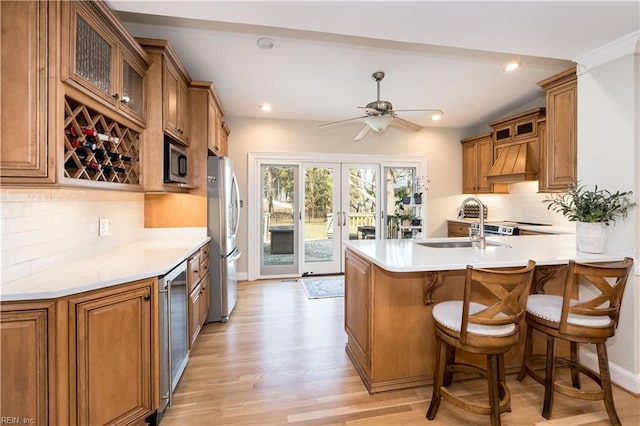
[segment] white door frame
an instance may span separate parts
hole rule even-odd
[[[262,276],[260,272],[261,246],[257,244],[251,244],[250,241],[261,241],[261,238],[255,238],[251,236],[260,236],[262,213],[262,183],[260,179],[260,172],[262,164],[288,164],[301,166],[305,163],[333,163],[380,164],[381,174],[385,166],[410,167],[417,167],[418,175],[427,175],[427,160],[424,156],[352,154],[305,153],[269,152],[248,152],[247,206],[247,258],[248,264],[247,279],[251,281],[263,278],[276,278],[272,276]],[[427,208],[423,208],[423,223],[426,230],[427,222]],[[298,277],[302,274],[299,270],[297,274],[284,275],[280,278]],[[301,265],[303,255],[298,249],[298,265]]]

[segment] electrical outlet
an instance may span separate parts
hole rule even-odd
[[[100,237],[105,236],[110,236],[111,219],[105,218],[100,218],[99,221],[99,234],[98,234]]]

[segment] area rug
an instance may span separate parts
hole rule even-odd
[[[299,280],[304,288],[306,294],[309,299],[344,297],[344,279],[343,275],[338,277],[310,278],[306,278]]]

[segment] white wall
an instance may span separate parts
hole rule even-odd
[[[581,181],[591,187],[596,184],[600,187],[614,191],[619,190],[623,191],[632,190],[636,201],[640,200],[640,97],[640,54],[626,56],[608,63],[586,70],[578,79],[578,176]],[[615,382],[635,393],[640,393],[640,280],[638,275],[640,251],[640,208],[636,207],[631,210],[629,218],[607,229],[608,239],[607,250],[624,253],[635,257],[637,271],[629,279],[622,304],[620,321],[616,336],[608,341],[609,358],[612,368],[612,377]],[[595,365],[595,355],[591,360]]]
[[[0,188],[1,209],[0,214],[0,248],[1,252],[0,277],[2,283],[10,281],[49,269],[72,258],[85,258],[88,265],[100,250],[128,243],[139,235],[137,231],[144,228],[144,195],[140,193],[89,190],[85,189],[33,188]],[[98,237],[98,218],[111,218],[111,236]]]

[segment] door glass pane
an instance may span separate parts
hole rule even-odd
[[[359,167],[349,167],[349,190],[348,215],[349,219],[348,224],[349,239],[374,239],[376,235],[376,191],[377,169],[372,167]]]
[[[77,15],[75,72],[93,84],[102,91],[111,95],[111,45],[103,38],[83,19]]]
[[[407,203],[411,203],[412,189],[412,185],[416,171],[414,167],[387,167],[385,170],[385,183],[386,187],[385,194],[385,213],[386,221],[385,238],[390,239],[396,239],[401,236],[412,236],[410,235],[402,235],[400,231],[403,220],[406,226],[406,221],[411,219],[414,212],[412,207]],[[402,227],[402,234],[412,234],[412,229]]]
[[[137,73],[135,69],[130,66],[126,60],[123,63],[123,91],[121,100],[126,106],[142,116],[144,112],[143,81],[143,77]]]
[[[334,220],[339,220],[333,214],[334,169],[325,167],[305,167],[305,191],[304,252],[304,262],[332,262],[334,258],[333,242],[334,234]]]
[[[294,254],[295,240],[294,229],[295,231],[294,221],[295,205],[294,200],[295,190],[294,181],[295,175],[294,170],[295,166],[279,165],[261,165],[261,174],[263,185],[263,197],[262,244],[263,250],[262,263],[263,267],[292,265],[296,263]]]

